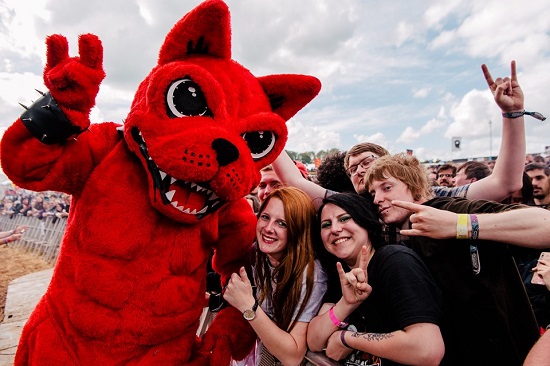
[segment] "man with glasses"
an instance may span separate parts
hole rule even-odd
[[[446,187],[452,187],[454,186],[453,182],[456,174],[456,170],[457,170],[455,166],[451,164],[443,164],[438,168],[437,175],[437,182],[439,186]]]

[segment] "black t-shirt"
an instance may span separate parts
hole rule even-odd
[[[474,241],[453,239],[441,240],[419,237],[410,237],[408,244],[425,262],[443,293],[445,313],[442,329],[446,347],[445,364],[466,365],[521,365],[530,349],[539,337],[537,325],[521,279],[507,245],[500,243],[478,240]],[[505,205],[490,201],[441,197],[425,202],[424,205],[458,213],[495,213],[525,207],[521,205]],[[475,244],[478,249],[480,264],[480,274],[474,274],[471,261],[470,244]],[[484,227],[479,227],[481,233]]]
[[[347,318],[351,329],[356,329],[360,332],[387,333],[397,330],[401,330],[410,325],[418,323],[431,323],[439,325],[442,317],[441,294],[434,280],[423,262],[412,250],[400,245],[386,245],[376,250],[367,268],[368,280],[373,289],[371,295]],[[324,298],[324,303],[337,303],[342,296],[340,283],[336,269],[329,270],[329,280],[327,292]],[[383,365],[398,365],[387,360],[383,360]],[[343,265],[346,272],[350,270],[347,266]]]

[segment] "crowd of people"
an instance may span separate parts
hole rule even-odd
[[[392,154],[382,146],[367,142],[357,144],[347,151],[337,151],[324,159],[313,178],[301,163],[293,161],[284,151],[273,164],[262,169],[260,185],[246,197],[257,217],[255,250],[252,268],[243,268],[215,291],[230,305],[240,310],[257,335],[256,346],[244,360],[233,360],[234,365],[301,365],[308,349],[348,365],[493,365],[539,365],[541,359],[550,360],[549,332],[550,320],[550,252],[550,224],[550,157],[526,155],[524,95],[517,79],[516,66],[512,61],[510,77],[493,79],[486,65],[482,66],[484,76],[503,117],[502,140],[498,158],[490,161],[469,161],[458,164],[422,165],[412,154]],[[19,189],[8,189],[0,206],[0,214],[59,218],[69,215],[70,196],[53,192],[32,193]],[[1,235],[22,235],[23,227]]]
[[[69,211],[71,200],[71,196],[64,193],[54,192],[49,191],[45,192],[36,192],[30,191],[17,187],[10,187],[5,189],[3,198],[0,203],[0,214],[11,217],[19,215],[30,217],[34,217],[41,220],[47,217],[51,217],[55,220],[67,217]]]
[[[263,344],[255,360],[278,359],[284,364],[299,364],[306,351],[303,345],[303,329],[308,347],[346,365],[451,365],[474,364],[538,365],[541,359],[550,359],[546,329],[550,324],[550,260],[539,256],[550,250],[550,212],[548,208],[550,197],[549,158],[525,154],[524,97],[517,78],[515,62],[511,63],[511,77],[493,79],[487,67],[482,67],[486,81],[503,116],[503,131],[501,147],[496,160],[425,166],[409,154],[391,155],[384,147],[371,143],[360,143],[345,152],[335,152],[322,162],[315,177],[305,176],[285,152],[270,166],[263,169],[260,185],[248,198],[258,216],[257,251],[262,254],[277,249],[278,261],[270,261],[271,287],[260,280],[255,297],[252,288],[255,277],[249,278],[243,270],[232,278],[226,290],[243,282],[247,284],[246,300],[237,304],[234,292],[225,293],[224,298],[241,310]],[[310,290],[303,284],[301,300],[286,309],[296,322],[282,323],[272,310],[288,305],[280,296],[278,282],[286,278],[287,255],[297,250],[287,237],[288,214],[282,203],[277,215],[266,228],[264,214],[266,200],[289,187],[296,187],[308,196],[317,211],[314,239],[315,272],[320,264],[326,278],[326,291],[318,304],[319,312],[309,320],[298,315],[305,308],[314,308]],[[280,350],[288,339],[277,335],[281,331],[293,335],[298,323],[300,337],[294,337],[291,361]],[[310,232],[310,220],[292,218],[293,237],[298,229]],[[266,270],[266,262],[256,262],[253,273]],[[262,311],[255,318],[258,303]]]

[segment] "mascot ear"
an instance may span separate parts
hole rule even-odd
[[[230,18],[229,10],[226,4],[220,0],[208,0],[199,5],[187,14],[179,21],[174,26],[168,34],[160,51],[158,64],[161,65],[174,61],[184,59],[193,54],[205,54],[225,59],[231,59],[231,41]]]
[[[320,81],[315,77],[304,75],[297,75],[283,74],[281,75],[270,75],[257,78],[269,99],[273,112],[279,115],[286,121],[292,117],[315,97],[319,93],[321,86]]]

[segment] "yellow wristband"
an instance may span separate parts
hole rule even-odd
[[[457,229],[456,238],[459,239],[467,239],[469,238],[468,231],[469,233],[468,226],[468,220],[469,216],[466,214],[458,214],[457,223]]]

